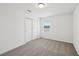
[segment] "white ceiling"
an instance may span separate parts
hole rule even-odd
[[[31,4],[27,4],[26,3],[27,7],[25,6],[27,11],[27,9],[30,9],[32,11],[30,15],[37,17],[44,17],[52,15],[56,15],[65,13],[69,13],[73,12],[73,11],[77,4],[73,3],[48,3],[46,7],[44,8],[38,8],[37,9],[36,4],[32,3],[33,4],[29,3]]]
[[[36,7],[36,3],[24,3],[20,4],[8,4],[6,5],[11,6],[15,8],[16,7],[17,9],[18,7],[20,11],[20,9],[25,11],[23,12],[26,14],[28,9],[32,11],[31,12],[29,15],[29,16],[36,17],[44,17],[52,15],[56,15],[65,13],[69,13],[73,12],[74,8],[76,7],[77,3],[47,3],[47,6],[44,8],[38,8]]]

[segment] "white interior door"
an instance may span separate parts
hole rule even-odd
[[[32,40],[32,19],[25,19],[24,25],[25,31],[24,30],[25,34],[25,43]]]

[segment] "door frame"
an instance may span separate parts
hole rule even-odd
[[[33,19],[28,17],[27,16],[24,20],[24,42],[27,43],[26,41],[25,34],[25,25],[26,19],[31,21],[31,40],[33,40]]]

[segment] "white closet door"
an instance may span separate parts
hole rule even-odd
[[[25,29],[24,31],[25,33],[25,43],[32,40],[32,20],[30,19],[26,19],[24,23],[25,27],[24,25]]]

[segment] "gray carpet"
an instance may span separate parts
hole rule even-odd
[[[14,49],[3,54],[0,56],[77,56],[78,55],[75,49],[71,43],[67,43],[53,40],[47,39],[35,39],[37,40],[33,40],[29,42],[24,45]]]

